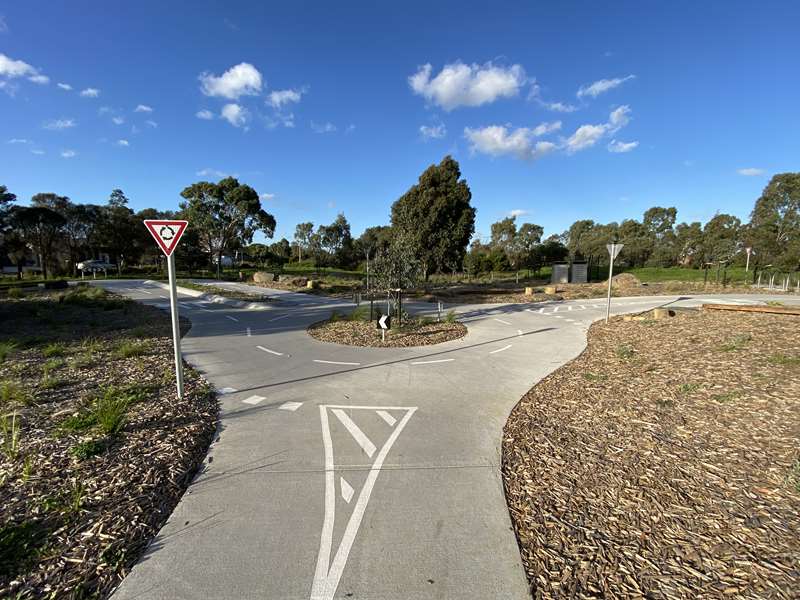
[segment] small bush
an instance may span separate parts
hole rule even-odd
[[[364,306],[359,306],[350,313],[347,320],[354,321],[367,321],[369,318],[369,311],[368,307]]]
[[[0,383],[0,407],[10,406],[25,405],[29,404],[31,400],[29,395],[22,386],[17,383],[9,381]]]
[[[97,402],[93,410],[96,420],[98,428],[105,434],[114,434],[120,431],[125,424],[126,414],[129,404],[128,399],[124,397],[117,397],[116,390],[110,388]]]
[[[619,358],[624,360],[628,360],[634,357],[635,351],[632,347],[625,345],[619,345],[615,350],[615,355]]]
[[[64,420],[59,426],[61,430],[72,432],[78,432],[87,430],[93,427],[96,423],[96,418],[93,413],[84,411],[71,416]]]
[[[105,451],[107,444],[105,440],[90,440],[78,443],[70,449],[70,453],[79,460],[85,460],[93,456],[100,454]]]
[[[23,289],[16,287],[12,287],[8,289],[7,294],[8,297],[14,299],[20,299],[25,297],[25,293]]]
[[[17,347],[17,343],[13,341],[2,341],[0,344],[0,363],[4,362],[9,356],[13,354]]]
[[[418,323],[420,327],[421,327],[435,323],[437,321],[432,317],[427,316],[423,316],[418,319]]]
[[[452,310],[448,311],[445,317],[444,321],[451,324],[456,322],[456,314],[455,310]]]
[[[85,352],[92,354],[99,353],[103,348],[103,342],[96,338],[85,338],[81,343],[81,349]]]
[[[149,345],[145,342],[123,341],[116,347],[115,354],[120,358],[127,358],[144,355],[149,349]]]
[[[45,358],[58,357],[63,356],[65,352],[65,348],[64,344],[60,343],[52,343],[45,346],[42,350],[42,354]]]
[[[341,320],[341,318],[338,312],[334,310],[334,312],[333,310],[329,319],[330,322],[337,322]]]

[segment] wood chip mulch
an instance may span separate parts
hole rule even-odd
[[[313,324],[308,328],[308,332],[311,337],[321,341],[353,346],[395,348],[433,345],[462,338],[467,334],[467,327],[457,322],[449,323],[445,322],[425,324],[401,329],[391,329],[386,332],[386,340],[382,342],[381,333],[374,322],[354,321],[346,321],[326,321]]]
[[[796,316],[680,311],[673,319],[599,323],[590,328],[588,347],[577,359],[551,374],[524,396],[511,415],[504,430],[502,469],[508,504],[534,598],[800,598],[800,320]]]
[[[21,429],[17,454],[0,453],[0,598],[106,598],[129,571],[147,545],[164,524],[202,462],[215,431],[218,406],[215,393],[196,371],[186,369],[184,400],[178,400],[174,382],[169,317],[163,311],[126,301],[93,310],[59,304],[51,310],[48,299],[37,299],[29,304],[50,323],[63,347],[58,359],[43,358],[44,339],[27,343],[0,364],[0,379],[26,390],[27,401],[0,405],[3,414],[16,413]],[[93,399],[109,389],[135,393],[120,431],[106,436],[95,427],[79,431],[64,429],[65,422],[91,408]],[[37,327],[26,318],[0,326],[0,337]],[[102,448],[93,456],[79,458],[75,448],[96,441]],[[144,344],[136,356],[121,356],[119,346],[127,341]],[[42,372],[49,367],[54,383],[44,385]],[[76,328],[64,326],[66,314],[75,317]],[[14,314],[15,307],[2,306],[5,315]]]

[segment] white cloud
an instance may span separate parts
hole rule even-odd
[[[568,152],[576,152],[593,146],[607,133],[607,125],[593,125],[587,124],[579,127],[566,142],[565,146]]]
[[[355,124],[351,123],[345,129],[345,133],[348,134],[353,132],[356,128]]]
[[[124,124],[125,120],[123,117],[119,116],[115,116],[110,120],[116,125],[120,125]]]
[[[555,121],[553,122],[544,122],[537,126],[532,130],[532,134],[537,137],[540,137],[549,133],[560,130],[562,125],[562,121]]]
[[[461,106],[478,106],[493,102],[498,99],[516,96],[527,80],[524,69],[519,65],[513,65],[509,67],[496,66],[489,62],[483,65],[474,64],[468,65],[458,62],[445,65],[439,73],[431,79],[432,67],[429,63],[421,66],[416,73],[407,79],[414,93],[423,97],[430,102],[448,111]]]
[[[281,109],[285,105],[299,102],[306,90],[285,89],[287,90],[276,90],[267,95],[266,103],[277,110]]]
[[[439,124],[431,126],[425,125],[420,126],[419,131],[423,138],[427,140],[430,139],[440,139],[444,137],[447,133],[446,128],[444,124]]]
[[[536,135],[533,129],[525,128],[519,128],[511,131],[505,126],[494,125],[478,129],[465,128],[464,136],[470,141],[470,148],[472,152],[477,152],[494,156],[511,155],[521,159],[537,159],[553,151],[557,148],[556,144],[545,141],[533,142]]]
[[[44,129],[53,130],[62,130],[72,128],[76,126],[77,124],[75,120],[70,118],[64,118],[60,119],[56,119],[45,122],[42,126]]]
[[[214,114],[209,110],[207,109],[203,109],[199,111],[198,111],[195,116],[200,119],[206,120],[210,120],[214,118]]]
[[[72,158],[76,156],[77,154],[74,150],[68,149],[67,150],[63,150],[61,153],[61,157],[66,158]]]
[[[737,173],[744,176],[758,176],[764,174],[764,169],[758,168],[742,168],[737,170]]]
[[[514,218],[523,216],[529,214],[529,211],[524,209],[514,209],[510,211],[509,210],[508,216]]]
[[[98,110],[98,115],[103,115],[112,112],[112,108],[108,106],[101,106]]]
[[[144,112],[149,113],[153,112],[153,108],[147,105],[139,104],[138,104],[134,110],[134,112]]]
[[[255,95],[261,92],[262,84],[262,77],[259,71],[251,64],[243,62],[228,70],[219,77],[206,72],[202,73],[199,77],[201,84],[201,90],[204,95],[215,97],[221,97],[229,99],[237,99],[243,95]]]
[[[86,88],[80,92],[80,97],[95,98],[100,95],[100,90],[96,88]]]
[[[38,69],[27,63],[21,60],[15,60],[0,52],[0,75],[9,79],[21,77],[27,77],[31,82],[39,84],[49,84],[50,78],[40,73]]]
[[[13,139],[9,139],[7,143],[10,144],[28,144],[29,140],[21,138],[11,138]]]
[[[31,153],[35,155],[44,155],[45,153],[45,151],[40,149],[30,149]]]
[[[626,153],[631,151],[638,147],[639,143],[638,141],[624,142],[616,140],[612,140],[608,145],[609,152],[616,153]]]
[[[315,133],[323,134],[328,133],[332,133],[337,131],[337,127],[333,123],[328,122],[321,124],[316,123],[312,120],[310,126]]]
[[[66,83],[57,83],[57,85],[60,89],[68,91],[70,91],[73,89],[71,85]]]
[[[228,174],[224,172],[214,169],[209,168],[205,168],[196,172],[196,175],[200,177],[212,177],[223,178],[228,176]]]
[[[157,128],[158,127],[158,123],[153,120],[149,120],[149,119],[144,122],[147,124],[147,125],[153,128]]]
[[[119,139],[118,141],[117,139],[116,145],[123,147],[127,147],[130,145],[128,140],[124,139]]]
[[[260,199],[265,201],[269,201],[275,198],[275,194],[273,193],[261,193],[260,195]]]
[[[540,104],[547,109],[555,112],[568,113],[575,112],[579,108],[573,105],[560,102],[541,102]]]
[[[628,124],[630,120],[629,116],[631,111],[630,107],[628,105],[624,105],[617,108],[610,114],[609,121],[609,129],[612,133],[617,131]]]
[[[233,103],[224,105],[221,111],[220,116],[236,127],[240,127],[246,124],[249,118],[249,114],[247,110],[240,105]]]
[[[581,87],[576,94],[579,99],[587,96],[594,98],[606,92],[619,86],[623,83],[636,77],[633,75],[629,75],[622,78],[602,79]]]

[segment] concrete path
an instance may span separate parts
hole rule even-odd
[[[332,310],[352,310],[352,304],[309,295],[284,292],[264,311],[236,309],[182,295],[180,312],[194,323],[183,343],[184,359],[197,366],[222,393],[221,426],[203,468],[148,551],[114,595],[114,599],[291,599],[530,598],[505,502],[499,467],[502,429],[511,408],[534,383],[584,350],[587,326],[605,315],[604,302],[595,300],[523,305],[478,305],[458,308],[470,334],[461,340],[415,349],[350,348],[316,341],[304,332],[309,324],[327,318]],[[167,292],[151,282],[110,280],[91,282],[135,299],[168,308]],[[615,298],[613,312],[636,312],[663,305],[697,306],[699,298]],[[769,296],[703,296],[725,302],[760,303]],[[423,303],[410,305],[411,311],[434,308]]]

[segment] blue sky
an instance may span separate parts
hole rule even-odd
[[[605,221],[636,217],[652,205],[677,205],[679,220],[706,220],[719,210],[745,218],[772,173],[797,170],[800,153],[800,81],[797,77],[799,4],[795,2],[636,2],[502,3],[494,2],[358,3],[88,2],[26,2],[0,2],[0,182],[26,202],[34,192],[52,191],[82,202],[104,203],[113,187],[123,188],[135,208],[176,209],[181,189],[196,181],[233,173],[263,194],[265,208],[277,216],[277,237],[291,237],[297,222],[329,223],[343,210],[357,235],[366,226],[388,223],[390,206],[428,165],[451,153],[460,163],[478,211],[477,232],[488,236],[490,223],[516,211],[520,220],[543,224],[547,234],[561,232],[579,217]]]

